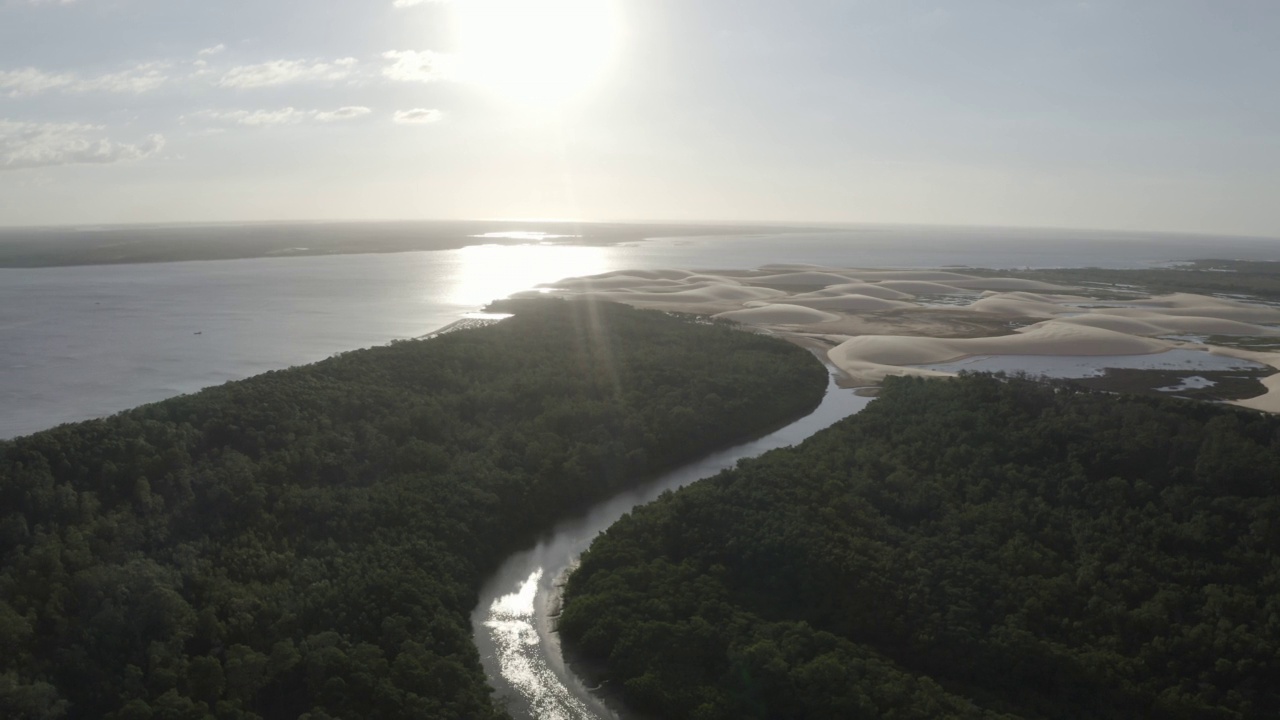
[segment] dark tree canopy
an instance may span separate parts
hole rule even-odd
[[[559,515],[700,453],[798,416],[818,403],[827,379],[821,365],[800,348],[773,339],[616,305],[549,301],[518,304],[516,316],[494,326],[343,354],[317,364],[270,373],[97,420],[63,426],[0,445],[0,717],[141,720],[288,718],[499,718],[471,641],[468,616],[484,571]]]
[[[779,450],[662,498],[622,519],[594,543],[568,585],[561,629],[567,645],[598,666],[631,705],[670,718],[1269,718],[1280,713],[1280,418],[1203,404],[1096,394],[1017,379],[973,376],[952,380],[897,379],[865,410],[795,448]]]

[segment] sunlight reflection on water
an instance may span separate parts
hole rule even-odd
[[[486,245],[470,246],[453,251],[450,259],[457,263],[449,276],[448,300],[454,304],[468,306],[481,306],[495,299],[568,277],[597,274],[614,269],[612,248],[588,246],[530,244],[526,245]]]
[[[495,645],[502,675],[525,697],[534,716],[546,720],[575,720],[595,717],[560,681],[546,662],[539,648],[540,640],[536,627],[535,602],[539,583],[543,575],[543,568],[537,568],[513,592],[496,598],[490,606],[484,626],[489,629]]]

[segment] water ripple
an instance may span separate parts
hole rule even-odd
[[[535,626],[536,616],[535,602],[539,583],[545,571],[539,566],[513,592],[496,598],[490,606],[484,623],[494,643],[501,675],[525,698],[534,717],[544,720],[583,720],[596,718],[585,705],[574,696],[549,667],[540,648],[540,638]]]

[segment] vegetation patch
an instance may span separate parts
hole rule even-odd
[[[1280,645],[1280,418],[1208,404],[1088,392],[1071,385],[974,375],[951,379],[889,378],[878,401],[797,447],[778,450],[659,499],[622,519],[596,540],[567,584],[560,630],[568,646],[605,667],[606,678],[634,708],[666,718],[1217,718],[1268,718],[1280,716],[1280,687],[1273,682]]]
[[[66,425],[0,445],[0,718],[184,719],[495,718],[505,714],[494,705],[471,638],[469,616],[483,575],[507,553],[564,514],[694,456],[801,415],[821,401],[827,374],[807,351],[782,341],[611,304],[538,300],[503,306],[517,315],[496,325],[360,351],[142,407],[106,419]]]
[[[1071,380],[1077,385],[1091,389],[1154,396],[1169,396],[1208,401],[1240,400],[1259,396],[1267,392],[1260,379],[1276,373],[1275,368],[1269,368],[1254,370],[1206,371],[1125,369],[1107,368],[1101,376]],[[1188,378],[1198,378],[1206,383],[1195,380],[1188,382]]]
[[[1207,259],[1164,267],[1136,269],[1074,268],[1031,270],[972,270],[966,271],[996,277],[1017,277],[1061,284],[1090,286],[1089,295],[1101,299],[1131,300],[1135,289],[1155,294],[1179,293],[1222,294],[1245,299],[1254,298],[1266,301],[1280,301],[1280,262]],[[1108,289],[1113,291],[1109,294],[1103,293]]]

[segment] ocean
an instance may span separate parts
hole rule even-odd
[[[421,336],[481,309],[488,301],[561,278],[631,268],[741,269],[770,264],[812,264],[863,267],[1140,267],[1203,258],[1280,260],[1280,240],[1075,231],[867,226],[836,232],[665,238],[611,245],[482,245],[439,251],[0,270],[0,439],[23,435],[63,423],[97,417],[267,371],[317,361],[338,352]]]

